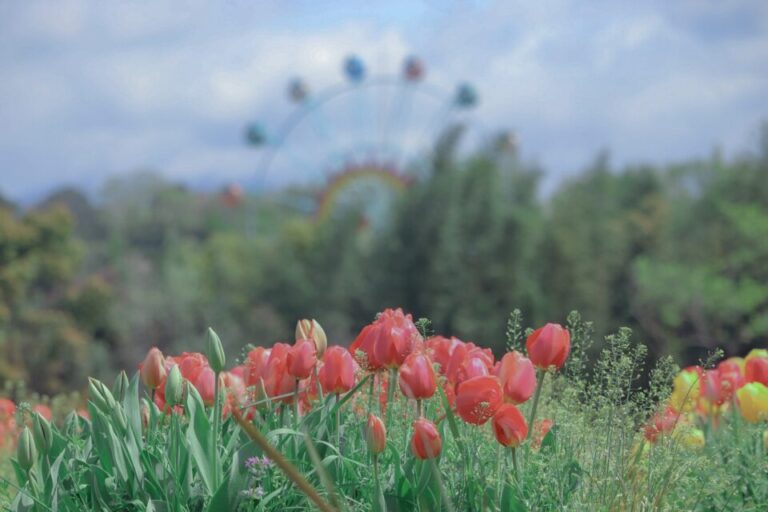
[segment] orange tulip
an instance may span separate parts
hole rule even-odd
[[[496,412],[502,403],[503,399],[503,394],[499,380],[494,376],[480,376],[464,381],[459,385],[456,397],[456,408],[459,415],[464,421],[471,424],[480,425],[488,421]]]
[[[565,362],[570,352],[570,335],[567,329],[558,324],[549,323],[535,331],[527,338],[526,345],[528,356],[536,367],[545,370],[553,366],[557,369],[561,368]]]
[[[369,451],[374,455],[378,455],[384,451],[386,447],[386,430],[383,421],[378,417],[369,413],[366,432],[366,439]]]
[[[501,382],[505,399],[513,404],[520,404],[525,402],[533,395],[536,385],[536,380],[535,369],[532,362],[527,358],[517,351],[507,353],[503,356],[496,370],[496,374]]]
[[[436,392],[436,378],[432,363],[426,354],[420,353],[413,353],[406,358],[399,371],[399,385],[402,392],[405,396],[411,399],[424,399],[429,398]]]
[[[418,458],[423,460],[438,457],[441,451],[442,441],[439,433],[434,423],[424,418],[420,418],[413,423],[414,430],[410,445],[412,453]]]
[[[754,382],[759,382],[767,386],[768,386],[768,357],[748,357],[745,364],[745,380],[747,383]]]
[[[304,379],[309,377],[317,361],[317,350],[314,341],[307,339],[297,340],[293,346],[289,351],[286,358],[287,370],[290,375],[297,379]]]
[[[355,384],[355,378],[356,364],[352,356],[345,348],[338,346],[330,346],[326,351],[323,358],[323,364],[318,373],[318,379],[322,388],[325,393],[334,394],[347,393]]]
[[[162,385],[166,376],[165,360],[161,351],[157,347],[152,347],[147,354],[143,362],[139,365],[141,378],[145,386],[149,389],[155,390]]]
[[[504,446],[509,447],[516,447],[526,438],[528,431],[528,426],[523,416],[514,404],[502,404],[493,417],[493,426],[495,435],[498,442]]]

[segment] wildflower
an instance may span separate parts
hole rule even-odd
[[[537,368],[545,370],[553,366],[559,370],[564,364],[570,352],[570,335],[567,329],[558,324],[549,323],[535,331],[527,338],[526,345],[528,356],[533,363]]]

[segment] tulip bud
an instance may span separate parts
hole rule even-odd
[[[207,339],[206,356],[210,366],[217,375],[219,373],[224,369],[226,362],[225,354],[219,337],[212,328],[209,327],[207,333]]]
[[[26,471],[30,470],[34,464],[37,457],[37,452],[33,438],[33,437],[28,427],[25,427],[19,437],[17,451],[17,460],[20,467]]]
[[[297,341],[301,339],[313,339],[316,349],[318,358],[322,358],[323,355],[327,347],[327,337],[321,325],[315,319],[302,319],[297,322],[295,333],[295,340]]]
[[[162,383],[166,376],[165,361],[162,352],[155,347],[151,347],[144,360],[140,365],[140,372],[142,381],[147,388],[153,390],[157,389]]]
[[[412,453],[418,458],[424,460],[438,457],[441,451],[442,441],[439,433],[435,425],[431,421],[421,418],[414,422],[413,427],[414,431],[410,445]]]
[[[496,374],[501,382],[506,400],[516,405],[527,401],[533,394],[537,383],[535,369],[533,363],[519,352],[513,351],[504,355],[497,369]]]
[[[170,409],[181,403],[183,387],[183,379],[180,371],[178,365],[173,365],[169,371],[165,386],[165,398],[166,404]]]
[[[33,435],[35,444],[38,450],[43,453],[47,453],[51,449],[53,441],[53,436],[50,423],[39,413],[35,413],[33,417]]]
[[[374,455],[378,455],[384,451],[386,446],[386,430],[384,424],[380,418],[372,414],[369,414],[366,432],[366,439],[369,451]]]
[[[123,402],[127,393],[129,386],[129,381],[127,375],[125,371],[121,371],[116,378],[115,382],[113,386],[112,392],[117,402]]]
[[[117,405],[112,394],[106,386],[101,382],[93,378],[89,378],[89,396],[90,400],[98,409],[107,414]]]

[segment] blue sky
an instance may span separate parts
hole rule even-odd
[[[590,1],[563,0],[529,1],[433,0],[381,2],[201,1],[123,0],[0,1],[0,194],[29,200],[60,184],[77,184],[95,191],[107,177],[149,168],[189,183],[251,181],[258,168],[259,156],[241,142],[243,123],[256,117],[269,127],[277,126],[292,110],[283,97],[286,81],[295,75],[305,76],[315,92],[340,81],[339,64],[349,52],[359,53],[374,73],[396,73],[404,56],[417,53],[427,63],[429,82],[449,90],[459,81],[470,80],[482,97],[469,128],[481,136],[502,128],[516,130],[523,158],[541,164],[550,185],[586,166],[600,149],[609,149],[616,165],[644,162],[662,163],[709,154],[716,146],[731,154],[754,146],[761,121],[768,119],[768,2],[762,0]],[[326,153],[349,147],[340,128],[337,138],[297,156],[316,162]],[[337,108],[365,124],[373,114],[352,103]],[[414,153],[419,148],[407,146],[409,131],[403,129],[400,143]],[[426,109],[413,114],[428,126]],[[287,149],[299,154],[299,144]]]

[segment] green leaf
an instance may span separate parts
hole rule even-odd
[[[189,417],[189,425],[187,429],[186,438],[189,445],[189,451],[208,492],[211,496],[215,490],[213,486],[214,479],[212,462],[210,456],[210,446],[212,442],[212,429],[201,398],[194,386],[188,386],[186,405],[186,410]]]
[[[524,500],[520,494],[520,490],[519,486],[507,482],[504,486],[501,500],[500,509],[506,512],[528,512]]]

